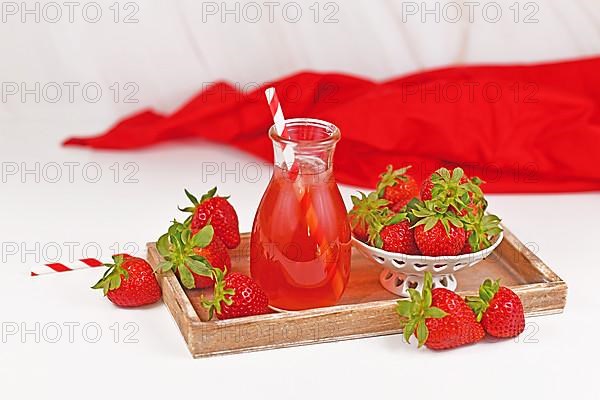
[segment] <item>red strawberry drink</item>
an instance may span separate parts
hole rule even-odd
[[[324,121],[305,119],[293,119],[286,122],[289,139],[284,139],[272,128],[269,133],[274,145],[275,155],[275,164],[273,176],[262,199],[255,218],[251,240],[251,274],[268,295],[271,305],[282,309],[295,310],[335,305],[346,287],[350,271],[351,236],[345,207],[333,175],[332,160],[335,146],[340,137],[338,128]],[[293,164],[285,153],[293,151]]]

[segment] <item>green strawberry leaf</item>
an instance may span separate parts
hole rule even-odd
[[[387,225],[388,226],[397,224],[403,221],[407,218],[407,214],[405,213],[400,213],[393,215],[391,218],[386,221],[385,220],[385,225]]]
[[[217,187],[214,187],[205,194],[202,196],[200,201],[201,203],[204,202],[204,201],[214,197],[217,191]],[[195,205],[199,203],[194,203]]]
[[[428,217],[424,219],[425,223],[424,231],[428,231],[432,229],[436,225],[439,220],[437,218],[433,217]]]
[[[427,340],[428,339],[429,331],[424,320],[419,323],[418,324],[416,328],[416,334],[418,341],[418,346],[419,348],[423,346]]]
[[[190,239],[191,235],[191,231],[189,229],[185,229],[181,231],[181,239],[184,244],[184,245],[188,243]]]
[[[452,213],[448,213],[446,217],[447,217],[448,221],[454,225],[455,227],[459,227],[459,228],[464,226],[463,222],[454,214]]]
[[[175,220],[174,220],[172,224],[169,228],[168,230],[168,234],[171,236],[175,236],[180,232],[183,230],[184,225]]]
[[[406,324],[404,328],[403,333],[404,340],[408,343],[410,343],[410,339],[411,337],[414,333],[417,321],[418,320],[409,320],[407,324]]]
[[[195,287],[195,284],[193,276],[189,269],[185,265],[181,264],[182,265],[179,265],[177,270],[178,270],[180,278],[182,283],[186,288],[191,289]]]
[[[214,228],[209,224],[204,227],[197,233],[196,233],[192,239],[192,243],[193,247],[198,247],[203,248],[209,245],[213,239],[214,233]]]
[[[448,236],[449,234],[449,230],[450,230],[449,226],[448,221],[447,219],[441,219],[439,220],[444,228],[445,231]]]
[[[458,167],[454,169],[452,173],[452,179],[456,181],[460,181],[460,179],[464,176],[464,172],[462,168]]]
[[[400,316],[408,318],[411,316],[412,307],[412,303],[410,301],[402,300],[397,302],[396,311]]]
[[[174,264],[170,261],[162,261],[156,266],[155,271],[157,272],[159,271],[164,273],[172,269],[173,269]]]
[[[184,191],[189,200],[194,204],[194,206],[198,205],[199,203],[196,197],[192,194],[186,189],[184,189]]]
[[[425,273],[424,275],[423,284],[423,288],[424,290],[428,290],[430,291],[433,285],[433,277],[431,273]]]
[[[478,297],[476,296],[466,296],[465,300],[471,309],[472,309],[476,316],[477,322],[481,322],[482,316],[483,318],[483,314],[487,309],[487,304]]]
[[[383,241],[380,236],[379,234],[374,238],[374,242],[373,244],[378,248],[382,248],[383,246]]]
[[[186,259],[185,264],[191,271],[199,275],[205,276],[208,277],[212,277],[212,268],[211,268],[204,263],[196,260],[190,257]]]
[[[158,240],[156,246],[159,253],[163,257],[169,254],[169,234],[167,233],[161,236]]]
[[[432,182],[435,183],[440,180],[444,180],[442,179],[448,180],[450,179],[450,175],[448,170],[445,168],[441,168],[432,174],[431,179]]]
[[[116,288],[120,287],[121,281],[122,281],[121,274],[119,274],[112,276],[110,279],[109,288],[107,289],[111,290],[118,289]]]
[[[422,291],[423,303],[425,307],[430,307],[432,303],[432,294],[431,290],[424,290]]]
[[[441,309],[437,307],[431,307],[426,310],[424,314],[426,318],[442,318],[448,315],[446,312]]]
[[[411,300],[412,301],[419,304],[423,302],[422,301],[421,292],[420,294],[417,290],[410,288],[408,290]]]
[[[104,275],[96,284],[95,284],[90,288],[95,289],[99,289],[104,288],[103,281],[106,276],[106,271]],[[111,270],[107,270],[107,272],[109,271]]]

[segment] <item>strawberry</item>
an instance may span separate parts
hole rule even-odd
[[[455,168],[452,172],[445,168],[440,168],[422,183],[421,196],[422,200],[435,202],[437,211],[445,210],[456,216],[465,226],[467,239],[459,253],[466,254],[481,250],[491,245],[491,239],[502,230],[498,227],[499,218],[495,216],[486,216],[487,202],[484,197],[480,187],[483,182],[477,177],[470,178],[466,176],[461,168]]]
[[[452,256],[460,254],[466,241],[465,231],[464,228],[454,226],[453,224],[449,224],[446,228],[441,222],[437,222],[429,231],[426,226],[422,225],[417,226],[414,231],[415,241],[422,254],[428,256]]]
[[[479,215],[485,213],[483,212],[487,209],[488,203],[482,196],[480,200],[475,200],[471,192],[469,194],[469,201],[463,209],[459,211],[453,206],[450,207],[455,213],[461,217],[475,217]]]
[[[474,249],[469,242],[468,238],[465,242],[465,244],[462,249],[461,248],[460,254],[469,254],[477,252],[479,250],[474,250]]]
[[[374,222],[371,226],[369,232],[369,243],[386,251],[413,255],[420,253],[415,243],[413,233],[411,229],[410,221],[407,213],[400,213],[388,217],[384,217]]]
[[[410,300],[402,300],[397,302],[396,312],[402,317],[401,324],[404,330],[404,338],[408,343],[412,335],[416,336],[420,348],[423,344],[428,348],[436,350],[448,349],[480,341],[485,335],[483,328],[477,321],[474,312],[460,296],[453,292],[444,288],[438,288],[432,289],[432,274],[426,271],[422,290],[420,294],[416,289],[409,289]]]
[[[414,235],[417,246],[424,256],[452,256],[460,254],[466,241],[466,233],[463,222],[451,211],[432,200],[418,205],[411,211],[415,216],[420,218],[414,226]]]
[[[352,210],[348,213],[348,218],[354,237],[363,242],[367,242],[369,234],[369,227],[378,221],[386,212],[385,207],[390,203],[384,199],[379,199],[376,193],[371,193],[366,196],[363,192],[359,192],[362,197],[351,196],[353,206]]]
[[[461,182],[465,187],[467,191],[469,200],[464,208],[459,211],[455,206],[451,206],[454,211],[460,216],[468,216],[475,217],[479,215],[483,215],[488,206],[488,202],[484,197],[483,193],[480,187],[483,182],[480,178],[476,177],[470,178],[463,176]]]
[[[230,273],[224,276],[224,272],[215,268],[212,273],[215,280],[214,292],[212,300],[203,299],[202,305],[209,310],[210,318],[212,318],[213,312],[216,312],[217,318],[222,320],[246,316],[265,314],[270,312],[268,305],[268,297],[261,287],[251,278],[245,275],[235,272]]]
[[[470,214],[463,216],[462,220],[465,226],[467,236],[467,240],[461,252],[463,254],[467,254],[479,251],[488,248],[492,244],[491,240],[503,230],[499,225],[500,221],[500,218],[492,214],[484,215],[481,211],[476,215],[472,215]]]
[[[155,303],[161,299],[161,289],[157,281],[151,266],[143,259],[124,254],[113,255],[113,264],[105,264],[109,269],[105,272],[103,276],[92,288],[95,289],[103,289],[103,293],[110,301],[119,306],[124,307],[136,307]]]
[[[419,251],[415,242],[413,234],[410,225],[410,221],[405,220],[397,224],[387,226],[382,229],[380,233],[380,236],[383,243],[382,249],[386,251],[414,255],[419,254]]]
[[[157,242],[157,250],[165,260],[155,268],[163,272],[173,270],[187,289],[207,287],[212,283],[213,267],[223,269],[230,264],[230,259],[223,244],[219,245],[218,237],[215,236],[212,225],[207,225],[195,234],[192,234],[188,225],[174,221],[166,234],[162,235]],[[210,259],[216,264],[211,265]]]
[[[458,185],[464,185],[468,183],[469,179],[461,168],[456,168],[456,174],[461,175],[457,180],[454,171],[452,171],[452,175],[449,170],[445,168],[440,168],[422,182],[420,190],[420,196],[422,201],[432,200],[433,196],[434,187],[437,187],[436,195],[442,193],[456,190]]]
[[[476,315],[478,320],[489,335],[500,338],[509,338],[516,337],[524,331],[525,327],[525,322],[523,306],[519,297],[511,290],[505,287],[500,286],[499,281],[493,281],[487,278],[481,286],[479,290],[479,296],[467,296],[467,304],[472,308]]]
[[[422,183],[420,191],[420,197],[422,201],[432,200],[432,192],[434,184],[431,180],[431,177],[425,179]]]
[[[196,197],[185,189],[185,194],[192,203],[194,207],[189,207],[179,210],[192,213],[191,217],[186,220],[190,225],[192,234],[196,234],[209,223],[213,226],[215,234],[220,238],[228,249],[234,249],[240,244],[240,240],[238,216],[226,197],[215,196],[218,189],[215,187],[201,197],[200,202]]]
[[[209,264],[215,268],[218,268],[222,270],[231,270],[231,259],[226,247],[218,236],[214,235],[212,241],[205,248],[199,247],[194,247],[194,253],[199,256],[203,257],[207,260]],[[194,276],[195,288],[204,288],[213,286],[214,282],[212,278],[192,273]]]
[[[382,173],[378,184],[376,190],[379,197],[387,200],[391,203],[389,207],[392,211],[397,212],[407,205],[410,200],[419,196],[419,188],[413,177],[407,174],[407,171],[412,167],[408,166],[394,171],[392,165],[388,165],[386,172]]]
[[[445,168],[440,168],[422,183],[420,194],[423,201],[434,200],[452,210],[458,215],[463,215],[468,212],[463,209],[470,208],[477,209],[484,200],[482,191],[479,186],[483,182],[478,178],[473,178],[469,179],[461,168],[456,168],[451,172]]]

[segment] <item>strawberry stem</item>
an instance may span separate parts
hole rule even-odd
[[[414,289],[409,289],[410,300],[402,300],[397,302],[396,311],[401,318],[401,325],[404,331],[403,334],[405,342],[410,343],[411,336],[416,333],[419,348],[423,346],[427,340],[429,335],[428,329],[426,325],[426,320],[430,318],[442,318],[449,314],[437,307],[432,307],[432,294],[433,280],[430,272],[425,272],[422,291],[420,292]]]
[[[90,288],[95,289],[102,289],[105,297],[109,291],[119,288],[123,279],[128,279],[129,275],[127,271],[122,267],[122,265],[125,259],[123,255],[119,254],[117,255],[113,255],[113,264],[103,264],[108,268],[105,272],[100,280]]]
[[[479,296],[467,296],[466,301],[467,303],[476,315],[478,323],[480,322],[484,314],[487,310],[491,301],[494,297],[498,291],[500,287],[500,280],[493,281],[490,279],[486,279],[482,284],[479,289]]]
[[[201,299],[201,303],[204,308],[208,309],[209,313],[209,319],[212,319],[214,311],[219,315],[221,312],[222,303],[229,306],[233,303],[232,296],[236,294],[234,288],[227,288],[224,278],[227,272],[226,270],[221,270],[217,268],[213,268],[212,275],[215,282],[213,293],[213,298],[209,300],[203,297]]]
[[[393,165],[388,165],[386,171],[380,175],[380,179],[376,189],[377,194],[380,198],[383,196],[384,192],[387,187],[391,187],[397,184],[398,180],[405,181],[408,179],[406,175],[407,171],[412,167],[410,166],[404,167],[393,171]]]
[[[186,288],[191,289],[195,287],[195,281],[192,273],[203,276],[212,277],[212,266],[207,259],[196,254],[195,249],[207,247],[210,244],[214,236],[214,230],[211,224],[205,226],[193,236],[188,222],[183,224],[174,220],[168,231],[157,240],[157,250],[164,260],[163,262],[159,263],[155,270],[165,272],[171,270],[177,271],[182,283]]]

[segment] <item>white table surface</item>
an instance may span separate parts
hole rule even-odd
[[[0,212],[3,284],[0,293],[2,332],[0,340],[0,398],[48,398],[59,392],[63,399],[98,399],[151,396],[155,398],[214,397],[220,393],[228,398],[305,399],[316,394],[333,399],[346,398],[464,398],[483,396],[487,399],[530,396],[556,398],[584,393],[600,372],[597,362],[600,300],[594,290],[600,280],[595,254],[600,246],[599,194],[528,196],[490,196],[491,207],[523,242],[533,243],[539,256],[570,285],[567,306],[564,314],[528,319],[528,334],[515,341],[486,342],[452,351],[434,352],[405,345],[397,335],[194,360],[190,355],[175,323],[163,303],[137,310],[118,309],[89,287],[99,278],[100,270],[79,271],[31,278],[28,269],[60,246],[68,259],[66,243],[71,242],[76,258],[99,247],[106,261],[114,244],[136,243],[142,256],[145,242],[156,239],[178,213],[175,206],[185,204],[184,186],[198,194],[216,184],[222,194],[231,194],[243,231],[250,229],[255,209],[268,180],[266,167],[261,180],[255,183],[245,182],[243,176],[203,177],[199,170],[202,162],[224,164],[229,168],[261,162],[234,150],[201,142],[163,145],[137,152],[98,152],[57,146],[58,140],[76,131],[106,128],[89,122],[1,123],[0,154],[4,169],[12,162],[32,169],[37,161],[50,174],[50,163],[78,162],[73,183],[69,182],[65,166],[61,182],[35,181],[35,176],[4,176],[0,188],[2,205]],[[111,164],[133,162],[139,166],[138,183],[115,183]],[[81,167],[94,162],[99,164],[104,175],[98,183],[87,183],[81,174]],[[96,343],[91,343],[99,326],[103,332]],[[346,201],[353,188],[341,187]],[[129,344],[124,337],[136,329]],[[115,343],[116,323],[120,334]],[[74,326],[71,338],[68,325]]]

